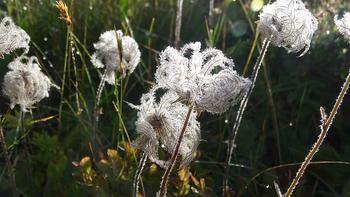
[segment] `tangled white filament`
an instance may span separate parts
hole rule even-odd
[[[124,78],[127,73],[131,74],[139,63],[141,54],[137,43],[132,37],[128,36],[124,36],[121,31],[110,30],[105,32],[100,35],[98,42],[93,45],[96,50],[96,52],[92,55],[91,60],[92,64],[97,68],[105,68],[105,75],[103,80],[107,81],[110,85],[115,83],[115,73],[118,72]]]
[[[305,6],[301,0],[278,0],[273,3],[264,6],[259,16],[260,17],[258,28],[264,38],[268,38],[272,37],[271,42],[274,45],[278,47],[284,47],[288,52],[297,53],[303,50],[303,51],[299,57],[303,56],[308,52],[314,32],[317,30],[318,25],[318,21],[312,14]]]
[[[140,135],[133,143],[134,146],[143,150],[147,155],[151,161],[164,168],[167,166],[167,161],[161,160],[160,161],[158,153],[159,145],[162,144],[164,149],[170,154],[174,151],[177,140],[180,134],[181,129],[183,126],[188,108],[187,106],[178,102],[174,102],[177,98],[176,94],[172,91],[168,91],[163,95],[161,95],[158,102],[156,90],[162,90],[156,87],[151,89],[149,93],[144,94],[141,99],[141,104],[138,106],[132,106],[138,110],[138,118],[136,122],[136,130]],[[200,139],[200,124],[196,119],[196,115],[194,112],[190,118],[179,151],[179,153],[182,157],[181,167],[183,167],[188,165],[194,158],[194,153],[197,149]]]
[[[0,24],[0,56],[1,58],[4,54],[8,54],[13,51],[17,49],[24,49],[24,53],[27,53],[29,50],[29,46],[30,38],[28,34],[22,29],[18,26],[14,24],[14,23],[10,17],[6,17],[4,18],[3,18]]]
[[[160,64],[157,69],[156,74],[156,79],[159,86],[164,87],[176,92],[181,101],[194,104],[198,113],[204,110],[214,114],[224,113],[229,107],[238,103],[247,91],[251,83],[251,81],[238,75],[234,69],[234,62],[225,56],[220,50],[211,48],[201,51],[201,44],[198,42],[187,44],[179,50],[168,46],[160,55]]]
[[[34,104],[40,101],[44,98],[49,96],[49,90],[51,86],[51,83],[49,79],[45,74],[41,72],[37,58],[33,56],[31,57],[24,56],[20,56],[9,63],[8,68],[9,66],[10,71],[8,71],[4,77],[3,89],[3,93],[10,99],[12,109],[16,104],[20,105],[22,111],[25,112],[32,109]]]
[[[348,12],[346,12],[343,16],[343,17],[339,19],[339,17],[337,14],[334,18],[334,21],[340,33],[349,41],[350,41],[350,13]]]

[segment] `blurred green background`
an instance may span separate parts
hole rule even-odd
[[[136,136],[135,128],[136,112],[123,102],[122,121],[112,106],[119,94],[118,88],[107,85],[103,94],[101,106],[102,113],[99,125],[100,153],[98,161],[92,161],[89,143],[92,127],[91,120],[99,78],[98,73],[89,60],[89,55],[94,52],[93,46],[102,32],[116,28],[131,33],[139,44],[142,55],[142,62],[130,77],[123,95],[123,101],[138,104],[140,98],[152,85],[159,52],[169,45],[173,45],[176,9],[176,0],[71,0],[66,2],[73,20],[73,37],[71,53],[66,45],[67,29],[56,8],[53,0],[4,0],[0,2],[1,16],[8,15],[32,37],[30,54],[39,57],[44,72],[49,75],[54,83],[61,86],[65,56],[68,61],[63,100],[58,89],[52,88],[50,98],[43,100],[31,114],[26,114],[19,144],[14,142],[15,132],[18,124],[19,108],[10,111],[7,98],[1,95],[0,102],[7,144],[12,152],[11,158],[16,164],[17,188],[22,196],[131,196],[132,182],[136,167],[134,152],[138,159],[140,153],[129,146],[128,135],[134,140]],[[287,189],[296,171],[319,134],[320,115],[318,107],[322,106],[329,112],[338,94],[350,66],[350,45],[337,33],[333,23],[333,16],[350,9],[350,2],[339,0],[307,0],[306,4],[318,19],[320,24],[313,40],[310,52],[302,58],[297,58],[295,54],[288,54],[284,49],[270,47],[240,129],[232,162],[234,163],[229,177],[233,196],[276,196],[272,181],[278,182],[283,192]],[[184,0],[181,38],[183,43],[199,41],[205,46],[213,46],[224,51],[226,55],[234,59],[237,71],[248,76],[258,53],[258,47],[254,52],[252,62],[244,68],[255,36],[256,23],[261,5],[269,2],[260,0],[216,0],[209,18],[209,0]],[[233,107],[228,113],[216,117],[205,113],[200,116],[202,139],[197,156],[188,171],[174,172],[169,185],[169,196],[220,196],[223,175],[228,133],[232,127],[237,107]],[[313,161],[324,161],[309,166],[294,196],[350,196],[350,162],[350,104],[350,98],[347,96],[324,143]],[[148,162],[143,172],[143,180],[146,196],[155,196],[163,170]],[[0,196],[10,196],[9,183],[4,170],[4,160],[1,156],[0,171]],[[8,71],[6,64],[17,55],[13,54],[0,61],[0,78]],[[58,121],[59,106],[62,101],[62,122]],[[120,122],[125,123],[126,133]]]

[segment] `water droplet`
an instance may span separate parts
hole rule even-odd
[[[228,120],[226,118],[224,122],[227,124],[228,122]]]
[[[76,53],[78,56],[80,54],[78,50]]]
[[[45,55],[43,58],[43,60],[46,60],[47,59]]]
[[[25,6],[23,6],[23,10],[26,11],[27,9],[27,7]]]
[[[291,123],[290,121],[289,126],[292,127],[293,125],[292,121]]]
[[[326,32],[326,35],[329,35],[330,33],[330,31],[328,29]]]
[[[93,10],[93,6],[91,4],[89,7],[90,10]]]
[[[43,40],[46,41],[49,39],[46,37],[44,37]]]
[[[265,186],[267,190],[268,189],[270,188],[270,185],[267,185]]]

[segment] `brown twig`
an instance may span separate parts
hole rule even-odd
[[[183,126],[176,144],[174,152],[173,152],[171,157],[170,162],[162,178],[160,186],[160,189],[157,194],[157,197],[165,197],[167,193],[167,185],[169,177],[175,165],[177,156],[179,151],[180,146],[184,135],[193,109],[193,105],[190,105],[189,109],[184,122]]]

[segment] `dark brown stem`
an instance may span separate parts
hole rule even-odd
[[[253,71],[251,76],[252,84],[240,103],[240,106],[236,116],[235,122],[231,132],[229,135],[228,145],[226,158],[225,167],[225,171],[223,183],[223,197],[227,194],[229,189],[228,182],[230,164],[232,156],[233,151],[235,147],[235,143],[239,127],[240,127],[241,120],[245,111],[247,104],[255,86],[255,83],[261,66],[269,45],[271,39],[265,39],[263,43],[262,49],[258,58],[254,66]]]
[[[2,125],[0,125],[0,141],[3,152],[3,155],[6,163],[7,173],[10,180],[10,184],[13,196],[17,197],[18,195],[16,187],[15,170],[13,167],[9,158],[8,149],[6,144],[4,135]]]
[[[187,114],[179,137],[175,146],[175,149],[171,157],[170,162],[163,176],[161,181],[160,188],[159,192],[157,193],[157,197],[165,197],[167,192],[167,185],[169,177],[175,165],[177,156],[179,151],[180,146],[184,135],[190,118],[193,109],[193,105],[190,105],[189,109]]]

